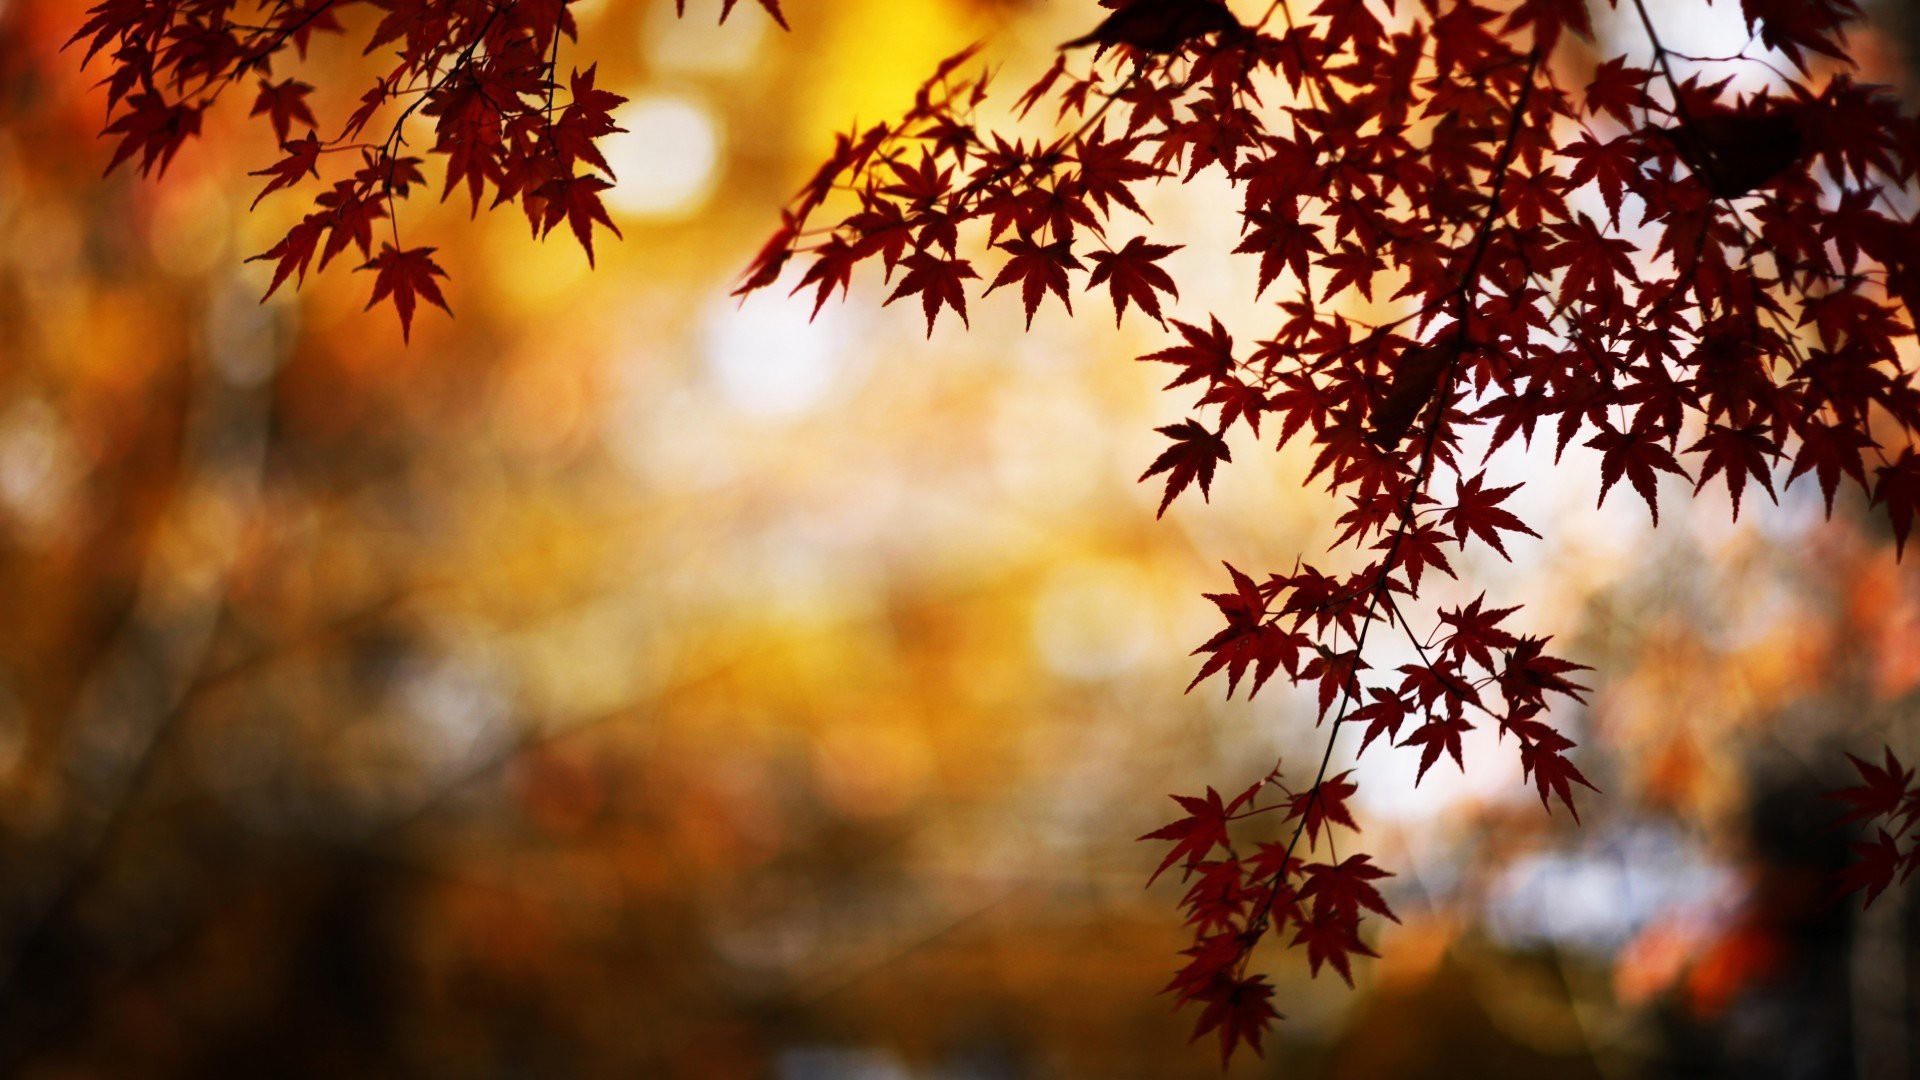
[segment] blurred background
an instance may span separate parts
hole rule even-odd
[[[596,272],[569,240],[529,241],[522,216],[409,205],[409,235],[439,245],[456,319],[423,311],[410,348],[345,263],[264,304],[263,251],[300,205],[247,206],[273,150],[229,110],[156,183],[102,173],[101,94],[61,45],[82,17],[78,0],[0,0],[0,1074],[43,1077],[285,1076],[943,1078],[1219,1076],[1216,1051],[1158,996],[1182,944],[1175,880],[1141,888],[1158,855],[1131,839],[1175,816],[1165,794],[1248,784],[1280,757],[1312,768],[1311,704],[1276,686],[1252,704],[1185,687],[1225,560],[1256,570],[1323,555],[1337,509],[1301,484],[1302,456],[1242,445],[1212,492],[1153,520],[1157,492],[1132,482],[1190,403],[1132,357],[1166,343],[1151,324],[1044,309],[1028,334],[1011,302],[935,330],[866,277],[810,324],[803,299],[726,294],[836,130],[895,113],[935,61],[982,35],[1011,95],[1093,16],[1092,5],[1001,0],[849,0],[789,4],[790,35],[747,5],[720,28],[714,0],[583,0],[575,62],[630,99],[608,152],[621,181],[608,199],[627,241],[604,244]],[[1920,581],[1856,498],[1826,522],[1811,484],[1729,522],[1718,483],[1693,507],[1676,485],[1661,529],[1624,495],[1595,511],[1596,474],[1579,460],[1516,507],[1545,535],[1504,562],[1468,562],[1447,598],[1487,593],[1596,671],[1591,707],[1557,712],[1603,796],[1585,798],[1585,825],[1543,813],[1508,744],[1469,743],[1475,768],[1413,784],[1413,751],[1369,753],[1360,820],[1404,925],[1384,927],[1354,991],[1270,952],[1284,1024],[1236,1076],[1914,1076],[1915,906],[1898,890],[1862,916],[1824,901],[1847,840],[1817,793],[1847,779],[1842,752],[1920,751]],[[1180,239],[1181,318],[1217,312],[1242,336],[1264,328],[1216,182],[1156,192],[1157,235]],[[1735,8],[1687,6],[1666,33],[1683,52],[1732,52],[1746,40]],[[1902,11],[1885,11],[1861,48],[1867,78],[1905,83]],[[323,114],[342,108],[352,49],[327,45],[313,56]],[[1552,476],[1550,460],[1513,448],[1494,458],[1502,482]],[[1616,16],[1598,48],[1640,48]]]

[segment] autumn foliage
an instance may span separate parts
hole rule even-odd
[[[1422,607],[1421,586],[1471,544],[1506,557],[1509,538],[1538,534],[1503,504],[1518,488],[1486,473],[1483,463],[1512,439],[1597,451],[1602,501],[1623,481],[1658,520],[1660,474],[1723,484],[1736,517],[1745,493],[1812,476],[1830,507],[1843,479],[1883,505],[1903,546],[1916,506],[1916,398],[1896,352],[1920,295],[1914,226],[1899,207],[1920,162],[1920,132],[1884,91],[1844,72],[1849,2],[1745,6],[1754,41],[1785,56],[1778,89],[1733,93],[1728,78],[1677,77],[1650,14],[1636,7],[1653,66],[1591,55],[1592,17],[1585,3],[1532,0],[1509,9],[1440,0],[1412,6],[1333,1],[1299,13],[1278,2],[1250,25],[1204,0],[1122,3],[1018,99],[1018,111],[1051,110],[1068,133],[1020,138],[977,125],[984,78],[958,76],[966,54],[941,67],[900,122],[849,134],[791,206],[744,288],[771,285],[793,259],[820,303],[866,262],[895,284],[887,301],[919,300],[931,330],[943,310],[966,320],[969,283],[1018,294],[1028,321],[1050,297],[1070,310],[1075,286],[1169,326],[1176,342],[1140,359],[1173,367],[1168,389],[1197,392],[1195,417],[1159,429],[1170,442],[1141,477],[1164,482],[1162,510],[1231,461],[1230,433],[1314,444],[1311,474],[1347,505],[1338,540],[1367,554],[1355,570],[1308,564],[1257,575],[1230,566],[1197,676],[1256,693],[1277,674],[1311,690],[1328,737],[1318,765],[1289,782],[1278,770],[1232,798],[1175,796],[1185,816],[1143,838],[1172,844],[1156,874],[1178,868],[1193,942],[1168,991],[1200,1008],[1195,1034],[1217,1033],[1223,1056],[1259,1040],[1277,1012],[1249,958],[1270,933],[1348,979],[1367,915],[1392,916],[1374,883],[1388,874],[1363,854],[1311,862],[1323,832],[1359,830],[1347,809],[1355,773],[1328,774],[1343,729],[1358,731],[1357,756],[1377,745],[1417,750],[1419,776],[1445,760],[1464,769],[1463,734],[1486,723],[1512,739],[1543,803],[1567,806],[1588,783],[1548,715],[1553,700],[1581,700],[1580,666],[1510,626],[1515,606]],[[1181,245],[1152,231],[1135,190],[1218,169],[1239,191],[1240,245],[1276,315],[1240,345],[1218,318],[1169,319],[1180,289],[1161,262]],[[1368,643],[1393,633],[1412,646],[1418,661],[1377,670]],[[1478,461],[1461,450],[1471,427],[1489,429]],[[1768,63],[1744,52],[1717,67]]]
[[[1870,903],[1897,879],[1905,881],[1920,864],[1920,790],[1913,770],[1903,765],[1888,747],[1879,766],[1847,754],[1860,778],[1860,785],[1832,792],[1829,797],[1849,807],[1838,822],[1874,828],[1873,838],[1853,844],[1854,860],[1836,884],[1836,892],[1864,891],[1865,902]]]
[[[223,96],[249,97],[248,116],[271,130],[282,157],[253,174],[264,179],[254,205],[279,191],[312,191],[312,209],[260,258],[274,266],[268,295],[351,250],[375,276],[369,307],[390,301],[406,333],[421,302],[447,309],[433,247],[402,244],[398,205],[427,183],[423,169],[431,159],[441,168],[440,199],[463,194],[473,211],[517,202],[537,237],[564,223],[592,261],[595,226],[619,233],[600,200],[613,175],[595,140],[618,130],[610,112],[627,99],[596,86],[595,67],[560,77],[561,42],[576,35],[569,0],[266,0],[100,0],[72,37],[87,61],[107,60],[108,137],[115,141],[108,171],[131,162],[144,174],[162,174]],[[317,87],[287,73],[320,37],[350,34],[380,63],[354,109],[344,117],[318,117],[310,101]],[[761,0],[770,15],[785,24],[776,0]]]
[[[791,203],[739,289],[744,294],[788,279],[818,307],[865,272],[934,326],[994,297],[1012,297],[1029,324],[1044,306],[1104,305],[1167,329],[1167,346],[1144,356],[1195,402],[1140,478],[1162,484],[1161,512],[1233,461],[1228,442],[1312,445],[1310,476],[1342,503],[1337,555],[1255,573],[1227,565],[1195,679],[1257,694],[1278,675],[1310,694],[1326,736],[1319,760],[1222,795],[1174,796],[1183,816],[1142,839],[1170,844],[1153,876],[1178,873],[1192,941],[1168,989],[1227,1056],[1260,1040],[1278,1013],[1252,958],[1267,938],[1349,981],[1371,917],[1393,918],[1367,853],[1335,855],[1334,834],[1360,832],[1348,806],[1363,774],[1331,768],[1349,728],[1355,755],[1417,752],[1419,772],[1466,765],[1462,735],[1484,726],[1512,739],[1543,804],[1573,810],[1584,777],[1551,710],[1583,699],[1583,667],[1517,627],[1517,607],[1484,598],[1446,608],[1422,595],[1465,552],[1540,534],[1507,506],[1518,485],[1487,470],[1494,451],[1516,440],[1598,468],[1599,497],[1639,498],[1657,523],[1662,474],[1724,489],[1736,518],[1744,499],[1802,481],[1817,485],[1830,513],[1843,482],[1882,508],[1902,549],[1920,505],[1920,400],[1901,358],[1920,299],[1920,228],[1912,217],[1920,128],[1888,91],[1849,74],[1850,0],[1742,0],[1750,47],[1724,58],[1677,57],[1640,1],[1629,0],[1635,55],[1598,55],[1586,0],[1342,0],[1237,13],[1214,0],[1113,0],[992,126],[982,118],[994,96],[971,48],[939,65],[900,119],[846,133]],[[246,82],[284,148],[261,193],[313,185],[317,207],[271,250],[275,286],[354,247],[406,327],[420,302],[445,306],[431,249],[400,244],[395,204],[428,182],[404,135],[412,118],[431,125],[443,196],[463,190],[473,207],[518,201],[537,235],[565,221],[590,256],[607,166],[593,147],[621,98],[595,87],[592,67],[559,84],[557,48],[572,27],[565,3],[369,3],[369,48],[399,54],[331,140],[321,140],[302,85],[271,70],[355,5],[281,2],[237,22],[232,3],[106,0],[79,37],[111,60],[114,159],[162,170],[226,87]],[[1239,240],[1271,317],[1259,326],[1227,327],[1165,265],[1184,242],[1148,221],[1139,193],[1216,171],[1233,185]],[[1857,819],[1890,823],[1848,882],[1874,894],[1917,860],[1898,835],[1914,825],[1911,775],[1890,756],[1847,796]],[[1397,636],[1415,661],[1383,666],[1377,645]]]

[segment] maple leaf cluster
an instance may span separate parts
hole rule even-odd
[[[1904,765],[1889,748],[1883,748],[1883,764],[1876,765],[1850,754],[1846,755],[1861,777],[1860,785],[1828,793],[1828,798],[1846,804],[1849,808],[1836,825],[1856,824],[1874,827],[1874,837],[1851,844],[1854,859],[1836,881],[1835,894],[1841,895],[1864,890],[1863,907],[1870,904],[1898,877],[1903,883],[1920,865],[1920,784],[1916,784],[1914,770]]]
[[[1271,926],[1293,929],[1293,944],[1305,946],[1312,974],[1327,965],[1351,985],[1351,955],[1375,955],[1358,934],[1364,911],[1395,919],[1374,882],[1389,876],[1362,853],[1337,861],[1307,863],[1295,855],[1292,843],[1263,842],[1241,855],[1229,835],[1230,823],[1278,810],[1307,833],[1310,849],[1333,823],[1359,831],[1345,804],[1357,788],[1344,773],[1324,780],[1308,792],[1292,793],[1283,786],[1277,769],[1228,802],[1210,787],[1204,797],[1172,796],[1188,815],[1140,838],[1173,842],[1153,877],[1179,864],[1189,885],[1181,904],[1197,936],[1184,954],[1188,959],[1166,988],[1181,1000],[1202,1006],[1193,1038],[1216,1032],[1224,1064],[1241,1043],[1259,1053],[1264,1032],[1279,1015],[1270,1003],[1272,988],[1263,976],[1244,973],[1250,943]]]
[[[1256,1049],[1276,1010],[1248,959],[1269,929],[1291,928],[1311,967],[1348,975],[1363,908],[1384,915],[1365,855],[1328,865],[1298,863],[1297,842],[1351,822],[1352,772],[1327,775],[1342,730],[1361,730],[1360,753],[1377,744],[1417,750],[1421,777],[1445,756],[1464,769],[1463,733],[1485,724],[1516,743],[1524,773],[1549,809],[1589,784],[1548,713],[1555,699],[1578,705],[1580,667],[1514,626],[1516,607],[1422,605],[1421,588],[1473,547],[1508,556],[1507,543],[1538,534],[1506,505],[1517,488],[1487,473],[1492,453],[1515,441],[1596,458],[1601,502],[1624,480],[1658,523],[1661,474],[1723,485],[1736,518],[1744,496],[1812,477],[1829,510],[1843,480],[1883,507],[1901,549],[1920,505],[1920,399],[1899,356],[1920,302],[1920,226],[1912,217],[1920,128],[1887,91],[1846,71],[1852,0],[1744,0],[1753,46],[1775,49],[1791,72],[1746,51],[1680,72],[1638,0],[1644,65],[1596,54],[1585,0],[1324,1],[1304,13],[1279,0],[1249,24],[1216,0],[1105,0],[1109,13],[1010,105],[1005,131],[980,119],[990,79],[965,73],[974,49],[941,63],[900,119],[843,134],[744,276],[742,294],[776,284],[793,265],[816,310],[868,266],[888,287],[884,302],[917,301],[929,329],[994,294],[1016,297],[1028,324],[1052,301],[1069,314],[1086,294],[1161,324],[1178,340],[1139,359],[1175,369],[1167,389],[1199,394],[1190,417],[1158,429],[1170,442],[1140,477],[1162,483],[1161,513],[1232,460],[1229,437],[1312,444],[1310,475],[1345,506],[1335,547],[1353,544],[1359,566],[1252,575],[1228,566],[1230,588],[1210,597],[1225,625],[1201,646],[1197,684],[1217,674],[1255,694],[1277,673],[1312,692],[1328,743],[1313,782],[1277,804],[1259,805],[1274,776],[1235,798],[1175,796],[1189,816],[1147,836],[1174,844],[1159,870],[1181,867],[1194,940],[1171,992],[1201,1009],[1197,1032]],[[1269,321],[1240,337],[1217,318],[1174,318],[1180,285],[1164,263],[1180,238],[1157,234],[1141,202],[1147,186],[1223,175]],[[1245,847],[1235,823],[1283,807],[1292,838]],[[1402,636],[1419,660],[1379,671],[1366,650],[1375,632]],[[1735,92],[1738,66],[1764,65],[1774,89]],[[1034,110],[1052,111],[1052,134],[1027,135]]]
[[[107,135],[117,140],[107,171],[134,162],[143,175],[163,173],[187,141],[200,133],[204,115],[228,93],[252,94],[249,117],[270,129],[282,156],[253,175],[266,178],[254,204],[283,189],[312,188],[312,209],[258,259],[274,265],[267,295],[352,250],[375,278],[369,307],[390,301],[406,335],[420,301],[448,309],[436,278],[446,277],[431,247],[402,245],[396,215],[398,203],[426,184],[423,167],[430,158],[443,166],[442,200],[463,191],[473,211],[518,202],[537,237],[564,223],[592,261],[595,226],[619,233],[601,200],[613,174],[596,141],[619,130],[610,113],[627,99],[596,86],[596,67],[560,78],[560,41],[577,36],[571,0],[99,0],[71,39],[85,44],[85,61],[106,57]],[[322,35],[344,35],[358,21],[366,55],[387,57],[353,111],[324,124],[312,107],[316,86],[282,73]],[[785,25],[777,0],[759,0],[771,16]],[[727,0],[723,20],[738,0]]]

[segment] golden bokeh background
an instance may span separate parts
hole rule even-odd
[[[523,217],[416,200],[402,211],[409,242],[438,245],[456,318],[422,312],[409,347],[344,262],[261,305],[263,251],[298,212],[295,200],[247,208],[272,148],[231,108],[157,182],[101,174],[101,93],[62,45],[82,11],[64,0],[0,0],[0,951],[0,1062],[21,1076],[1177,1077],[1218,1075],[1217,1057],[1157,995],[1182,943],[1173,880],[1141,888],[1158,857],[1131,839],[1170,818],[1166,793],[1240,785],[1319,746],[1309,703],[1276,686],[1251,703],[1185,687],[1225,561],[1253,569],[1324,559],[1337,506],[1303,484],[1306,456],[1237,443],[1208,504],[1189,497],[1156,522],[1157,492],[1132,482],[1191,401],[1159,391],[1158,327],[1045,308],[1029,333],[1010,303],[934,330],[869,277],[820,313],[778,289],[735,301],[736,277],[838,129],[893,114],[938,60],[981,36],[1009,97],[1089,10],[998,0],[790,2],[787,34],[746,5],[723,27],[710,1],[581,0],[582,42],[562,55],[625,96],[608,204],[625,234],[590,268],[570,240],[530,241]],[[1542,812],[1509,747],[1481,738],[1470,773],[1413,780],[1412,752],[1372,750],[1361,774],[1364,842],[1394,878],[1396,910],[1352,991],[1273,952],[1283,1026],[1241,1076],[1899,1076],[1911,1068],[1912,905],[1892,894],[1862,919],[1824,903],[1823,878],[1845,843],[1814,795],[1883,740],[1908,750],[1920,670],[1920,586],[1865,507],[1845,500],[1831,525],[1806,484],[1730,526],[1717,484],[1694,506],[1677,485],[1657,532],[1625,497],[1595,511],[1592,469],[1555,470],[1545,449],[1495,458],[1544,540],[1516,546],[1514,564],[1469,559],[1436,597],[1526,603],[1525,624],[1596,668],[1592,708],[1560,712],[1597,784],[1583,827]],[[1181,240],[1179,317],[1261,326],[1218,180],[1156,190],[1155,235]],[[315,49],[322,115],[356,96],[352,47]],[[1863,53],[1871,75],[1900,79],[1898,38],[1885,30]]]

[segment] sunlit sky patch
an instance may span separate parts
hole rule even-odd
[[[605,201],[614,214],[643,218],[674,218],[689,215],[703,205],[713,188],[721,162],[722,136],[719,119],[701,101],[681,93],[641,93],[613,114],[616,124],[627,130],[607,137],[600,144],[615,177],[614,187],[605,193]]]
[[[742,303],[728,297],[717,297],[705,311],[701,325],[700,355],[720,394],[730,407],[753,416],[793,416],[810,411],[829,397],[853,353],[847,332],[848,312],[840,304],[827,304],[815,318],[809,297],[759,293]]]

